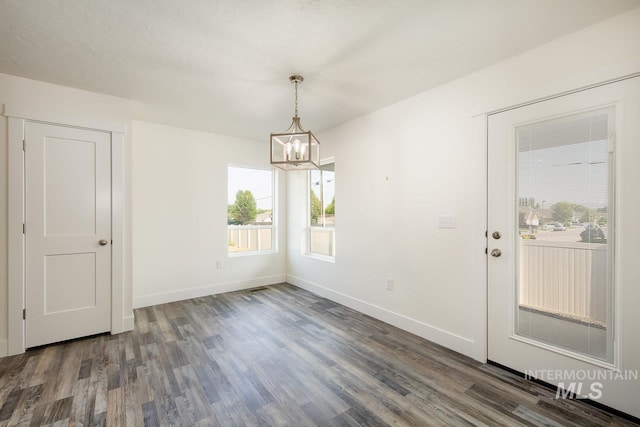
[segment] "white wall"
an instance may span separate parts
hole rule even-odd
[[[134,306],[138,307],[257,286],[282,282],[286,277],[286,241],[284,228],[279,234],[279,251],[275,253],[234,257],[227,257],[227,165],[269,167],[269,141],[259,142],[139,121],[133,121],[133,256],[134,260],[133,281]],[[279,213],[278,224],[286,224],[285,198],[286,184],[284,174],[279,174]],[[223,260],[223,269],[216,269],[216,260]]]
[[[480,360],[486,358],[486,293],[484,239],[486,220],[486,140],[485,119],[478,114],[640,71],[640,12],[639,8],[493,66],[319,134],[322,157],[334,156],[336,163],[336,264],[302,256],[306,195],[306,174],[290,173],[288,183],[288,281],[321,294]],[[438,215],[454,215],[458,221],[455,229],[437,228]],[[395,279],[395,291],[386,291],[386,277]]]
[[[134,153],[126,153],[127,165],[127,209],[133,205],[133,221],[127,221],[127,236],[132,234],[133,248],[127,248],[127,286],[132,283],[136,306],[281,281],[287,273],[288,280],[481,360],[485,353],[485,299],[484,237],[486,201],[484,119],[473,115],[612,78],[640,70],[640,8],[567,37],[319,134],[324,157],[335,156],[337,176],[337,258],[335,264],[301,256],[307,188],[303,173],[289,173],[280,180],[280,222],[287,230],[281,230],[278,254],[226,258],[226,164],[264,165],[268,155],[268,144],[142,122],[133,122],[133,140],[127,135],[127,147]],[[130,104],[127,100],[0,74],[0,104],[24,104],[85,120],[96,119],[131,123]],[[7,121],[0,115],[0,356],[6,353],[7,318]],[[457,229],[437,229],[437,215],[456,215]],[[385,277],[395,278],[396,288],[392,293],[385,290]],[[215,260],[224,260],[224,269],[216,270]]]
[[[123,99],[8,75],[0,74],[0,102],[3,113],[5,105],[40,112],[64,122],[75,121],[86,126],[94,121],[126,124],[128,130],[125,140],[125,184],[126,190],[125,235],[127,242],[125,249],[125,312],[130,312],[134,294],[136,307],[234,289],[284,281],[286,269],[286,240],[284,231],[280,233],[279,252],[271,255],[249,256],[226,259],[226,166],[230,162],[242,165],[265,166],[268,155],[268,144],[142,122],[131,122],[130,101]],[[7,213],[7,118],[0,114],[0,357],[7,354]],[[280,225],[286,222],[285,202],[286,182],[282,174],[280,181]],[[223,270],[215,270],[216,259],[224,260]],[[135,226],[132,220],[132,205],[135,209]],[[135,266],[135,281],[131,277]],[[135,240],[135,249],[130,243]]]
[[[130,106],[128,100],[17,77],[0,73],[0,102],[3,114],[6,106],[32,112],[45,114],[49,117],[59,118],[59,121],[72,122],[85,125],[95,122],[103,122],[119,124],[129,127],[130,119]],[[6,355],[8,312],[7,305],[8,297],[7,256],[8,198],[7,131],[7,118],[0,114],[0,357]],[[126,246],[125,251],[125,299],[124,304],[125,312],[131,312],[131,268],[130,247]],[[128,194],[125,202],[126,236],[130,235]],[[128,165],[125,165],[126,180],[129,173]],[[125,146],[129,147],[128,138],[125,136]]]

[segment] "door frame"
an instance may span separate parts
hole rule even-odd
[[[34,106],[6,105],[4,114],[8,119],[8,327],[7,354],[12,355],[25,353],[25,321],[22,316],[25,305],[25,271],[26,265],[23,226],[25,218],[25,176],[23,144],[26,122],[40,122],[53,125],[74,127],[101,131],[110,133],[111,139],[111,228],[112,232],[111,291],[111,334],[118,333],[133,329],[133,313],[125,309],[126,305],[125,256],[124,203],[125,197],[124,174],[125,169],[124,150],[125,124],[96,121],[73,117],[60,117],[54,112],[40,110]]]
[[[628,114],[630,108],[637,112],[637,106],[618,96],[610,95],[598,100],[601,102],[594,101],[594,108],[587,107],[576,111],[576,113],[603,109],[614,106],[616,107],[615,114],[615,130],[613,134],[613,143],[615,150],[611,159],[611,145],[609,148],[609,157],[614,165],[609,172],[609,178],[614,181],[610,183],[609,194],[610,213],[615,210],[613,217],[609,216],[609,221],[622,222],[621,218],[623,209],[620,207],[627,204],[620,202],[621,196],[620,189],[623,177],[628,177],[629,170],[636,170],[625,166],[629,166],[627,162],[620,160],[625,158],[625,144],[618,144],[620,137],[627,129],[618,126],[629,119]],[[622,370],[636,370],[637,366],[629,365],[629,360],[637,360],[637,358],[633,358],[638,352],[638,348],[627,344],[634,341],[629,339],[629,332],[632,328],[624,327],[621,321],[623,314],[623,302],[626,298],[622,297],[614,300],[613,304],[615,304],[613,322],[615,326],[614,335],[615,356],[611,362],[601,362],[590,357],[583,357],[570,350],[566,351],[553,345],[547,345],[536,342],[534,345],[540,349],[548,351],[577,360],[580,363],[591,365],[592,369],[604,368],[613,372]],[[629,283],[628,276],[630,274],[634,274],[635,270],[629,266],[634,264],[629,261],[628,257],[621,257],[623,247],[629,249],[628,239],[622,239],[618,236],[611,247],[617,261],[612,266],[612,270],[608,273],[615,277],[613,284],[613,294],[620,296],[624,293],[636,296],[637,293],[629,292],[629,288],[621,287],[622,282]],[[516,109],[520,107],[533,105],[543,101],[552,100],[581,92],[615,84],[621,85],[623,81],[635,79],[635,84],[639,83],[640,73],[633,74],[610,80],[583,88],[553,96],[486,114],[486,130],[489,131],[489,117],[496,114]],[[622,411],[623,417],[627,418],[630,416],[635,419],[633,412],[633,402],[627,402],[619,397],[624,394],[628,396],[628,393],[622,391],[616,398],[611,400],[607,403],[595,402],[596,406],[601,405],[608,409],[609,411],[618,412]],[[549,113],[544,119],[554,118],[563,116],[563,114],[555,115]],[[487,133],[486,143],[488,149],[492,141]],[[519,371],[518,367],[508,366],[507,368],[515,372]],[[490,282],[487,276],[486,288],[488,293]],[[486,264],[489,265],[490,257],[486,255]],[[526,342],[531,341],[525,338],[516,340]],[[632,90],[634,94],[637,94],[637,85]],[[497,360],[497,364],[504,367],[502,361]],[[490,333],[488,321],[487,323],[487,336]],[[487,182],[487,195],[489,194],[490,188]],[[555,368],[566,369],[566,367],[561,366]],[[489,199],[487,199],[487,208],[489,208]],[[633,221],[623,221],[626,223],[633,223]],[[615,92],[621,88],[613,88]],[[487,173],[489,170],[489,165],[487,162]],[[631,312],[628,306],[626,312]],[[627,407],[619,409],[620,405]],[[531,121],[523,121],[526,123],[531,123]],[[637,131],[631,133],[635,136]],[[624,258],[624,260],[617,260],[620,258]],[[519,373],[526,373],[526,370]],[[611,134],[609,140],[611,144]],[[625,337],[627,341],[622,341]],[[611,381],[616,381],[616,377]],[[613,405],[615,401],[615,406],[606,406]],[[612,197],[614,202],[610,201]],[[626,159],[630,159],[627,155]],[[489,228],[489,232],[493,231]],[[633,250],[629,251],[633,254]],[[497,359],[493,359],[495,363]],[[562,387],[561,383],[558,387]]]
[[[473,224],[474,235],[472,239],[472,274],[475,279],[472,291],[474,304],[472,308],[473,329],[472,334],[474,338],[473,358],[486,364],[488,357],[488,288],[489,284],[488,275],[488,268],[489,256],[484,252],[488,247],[489,241],[487,237],[488,229],[488,175],[489,167],[488,163],[489,135],[489,117],[496,114],[584,91],[609,84],[633,78],[640,77],[640,71],[627,74],[619,74],[615,77],[599,81],[595,83],[583,86],[570,88],[566,90],[537,98],[531,98],[520,103],[508,105],[490,110],[474,114],[471,118],[474,122],[477,139],[481,143],[472,145],[472,157],[479,160],[474,166],[472,176],[478,177],[474,182],[473,187],[475,196],[472,203],[480,208],[474,213]]]

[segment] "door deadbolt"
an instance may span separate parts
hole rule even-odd
[[[501,238],[502,236],[502,235],[499,231],[495,231],[492,233],[492,237],[497,240]]]
[[[500,257],[501,255],[501,250],[496,248],[491,251],[491,255],[494,257]]]

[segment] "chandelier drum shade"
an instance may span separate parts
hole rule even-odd
[[[286,171],[291,170],[300,170],[319,169],[319,142],[311,131],[305,131],[301,124],[298,115],[298,85],[304,81],[302,76],[294,75],[289,78],[295,87],[295,110],[292,122],[288,129],[282,132],[276,133],[271,133],[270,140],[271,164]]]

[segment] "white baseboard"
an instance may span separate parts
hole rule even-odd
[[[200,287],[184,289],[140,296],[133,298],[133,307],[138,308],[188,299],[228,292],[235,291],[273,284],[285,282],[286,278],[286,274],[281,274],[230,282],[226,282]]]
[[[296,276],[288,275],[287,282],[291,284],[373,317],[384,322],[392,325],[467,356],[473,358],[476,353],[473,340],[457,335],[433,326],[361,300],[335,291],[325,287],[305,280]]]
[[[123,317],[123,332],[133,330],[135,325],[135,318],[133,314],[132,315]]]
[[[0,357],[4,357],[8,356],[8,344],[6,339],[0,339]]]
[[[111,334],[119,334],[125,332],[130,331],[134,329],[134,316],[132,310],[130,315],[123,315],[123,317],[119,319],[115,319],[111,326]]]

